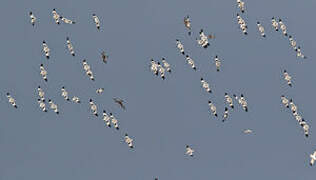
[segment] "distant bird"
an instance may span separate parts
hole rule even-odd
[[[98,88],[96,91],[97,94],[102,94],[104,92],[104,88]]]
[[[289,101],[283,94],[281,97],[281,101],[283,105],[287,108],[289,108]]]
[[[92,99],[90,99],[89,101],[91,112],[92,110],[93,115],[98,116],[97,107],[95,103],[94,103]]]
[[[296,120],[300,123],[303,119],[298,113],[295,117]]]
[[[228,118],[229,114],[229,112],[227,107],[225,107],[225,108],[222,121],[223,122]]]
[[[186,150],[185,154],[190,156],[193,157],[194,150],[188,145],[186,145]]]
[[[251,129],[247,129],[243,131],[245,134],[249,134],[253,132]]]
[[[75,55],[74,49],[72,43],[70,41],[69,37],[66,37],[66,41],[67,47],[69,51],[72,56],[76,56]]]
[[[41,101],[45,101],[45,96],[44,98],[45,93],[44,92],[41,88],[42,87],[38,86],[37,91],[38,91],[38,95]]]
[[[291,111],[292,111],[293,115],[296,115],[297,111],[297,107],[294,103],[292,99],[291,98],[289,102],[291,103],[289,103]]]
[[[65,100],[70,101],[69,96],[68,98],[68,93],[65,88],[64,85],[61,89],[61,95]]]
[[[266,37],[264,28],[258,20],[257,25],[257,26],[261,36],[264,37]]]
[[[243,1],[239,0],[237,0],[237,5],[241,12],[244,13],[245,11],[245,3]]]
[[[194,60],[190,57],[188,56],[190,55],[186,55],[186,59],[187,63],[191,66],[192,69],[196,71],[197,69],[195,65],[195,64]]]
[[[97,18],[96,14],[93,14],[92,16],[95,24],[98,30],[100,30],[100,21],[98,17]]]
[[[187,28],[189,32],[188,31],[188,35],[191,35],[191,22],[189,16],[185,16],[187,17],[184,17],[184,24],[186,28]]]
[[[105,63],[107,63],[109,57],[104,50],[101,54],[102,61]]]
[[[44,40],[42,43],[43,48],[43,52],[44,52],[46,58],[49,59],[50,57],[50,50],[48,46]]]
[[[225,102],[228,103],[231,108],[234,109],[233,100],[228,94],[229,93],[225,93],[225,97],[224,95],[225,99]]]
[[[244,19],[237,13],[237,19],[239,26],[240,24],[240,29],[241,29],[244,35],[245,35],[249,34],[247,32],[247,25]]]
[[[79,97],[74,96],[73,98],[72,96],[72,101],[76,103],[81,103],[80,99],[79,98]]]
[[[158,64],[158,70],[162,79],[164,80],[165,78],[165,70],[161,64],[159,63],[161,62],[156,63]]]
[[[128,134],[125,134],[124,139],[125,143],[127,143],[130,148],[134,148],[133,143],[133,139],[128,136]]]
[[[291,88],[292,86],[292,81],[291,80],[292,78],[286,70],[284,70],[283,73],[284,80],[288,82],[287,83]]]
[[[42,63],[40,66],[40,73],[42,77],[44,80],[45,81],[47,82],[48,81],[47,78],[47,72],[44,67]]]
[[[237,101],[238,99],[238,102],[247,113],[248,111],[248,107],[247,102],[244,97],[242,93],[239,99],[238,96],[237,97],[234,93],[233,96],[234,96]]]
[[[53,18],[55,21],[55,23],[59,25],[60,24],[59,19],[60,19],[60,15],[56,12],[56,9],[53,9],[52,14],[53,14]]]
[[[279,22],[280,28],[282,31],[283,35],[287,36],[287,29],[285,25],[281,19],[279,19]]]
[[[125,105],[123,104],[124,102],[124,100],[117,98],[113,98],[114,102],[118,104],[118,106],[119,104],[121,108],[125,110]]]
[[[214,59],[215,60],[215,64],[217,72],[221,71],[220,70],[221,62],[217,55],[216,55]]]
[[[119,130],[118,121],[111,112],[110,115],[111,122],[116,129]]]
[[[296,46],[297,44],[293,37],[290,35],[289,34],[289,39],[291,47],[296,51],[297,47]]]
[[[277,30],[278,32],[279,27],[279,23],[276,21],[275,17],[272,17],[271,21],[272,25],[276,32]]]
[[[207,92],[212,93],[212,91],[209,85],[209,83],[207,83],[202,77],[200,80],[202,86]]]
[[[93,73],[90,68],[90,67],[87,63],[85,59],[82,61],[82,62],[84,70],[85,70],[86,74],[90,79],[90,80],[94,81],[95,80],[93,74]]]
[[[150,68],[153,73],[157,76],[158,76],[158,64],[152,59],[151,58],[151,63]]]
[[[200,38],[198,39],[197,40],[198,44],[202,46],[203,48],[207,48],[210,44],[209,43],[208,38],[204,33],[202,28],[199,33]]]
[[[295,51],[297,52],[297,57],[300,57],[304,59],[306,59],[308,58],[304,55],[303,54],[301,51],[301,50],[300,46],[298,46]]]
[[[37,101],[41,110],[44,112],[47,112],[45,101],[45,100],[42,101],[41,99],[37,99]]]
[[[162,58],[162,60],[161,60],[163,65],[167,72],[171,73],[171,67],[169,63],[164,59],[166,58]]]
[[[58,106],[50,99],[49,98],[48,102],[51,109],[57,114],[59,114]]]
[[[180,52],[180,53],[184,55],[185,54],[184,49],[184,47],[182,43],[177,39],[176,38],[176,43],[177,47]]]
[[[208,101],[208,104],[211,112],[215,117],[219,116],[217,115],[216,106],[210,101]]]
[[[31,19],[31,23],[33,27],[34,26],[37,18],[36,18],[32,12],[29,12],[29,15]]]
[[[310,158],[311,158],[310,162],[310,166],[313,166],[316,160],[316,151],[314,151],[311,155],[310,153]]]
[[[8,102],[15,108],[17,108],[17,105],[15,99],[9,94],[11,93],[7,93],[6,95],[8,99]]]
[[[309,126],[310,125],[306,124],[302,126],[304,127],[303,128],[305,137],[309,137]]]
[[[103,110],[103,114],[104,128],[106,126],[111,127],[111,125],[110,116],[105,112],[107,111]]]
[[[64,17],[60,16],[60,18],[64,23],[69,24],[75,24],[75,21],[73,21]]]

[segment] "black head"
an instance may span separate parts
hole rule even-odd
[[[66,40],[69,40],[69,37],[66,37]]]
[[[290,36],[289,34],[289,38],[292,38],[291,34]]]
[[[225,95],[228,95],[226,92]]]
[[[83,61],[84,62],[86,62],[85,58]]]
[[[176,41],[179,41],[177,38]]]
[[[229,110],[227,109],[229,108],[225,107],[225,111]]]
[[[284,70],[284,74],[285,73],[288,71]]]
[[[204,78],[199,79],[202,81],[203,79]]]
[[[105,109],[104,111],[103,109],[103,113],[106,113]]]
[[[32,15],[32,12],[29,12],[29,15]]]
[[[6,95],[10,95],[10,93],[6,93]]]
[[[90,99],[89,102],[92,102],[92,99]]]
[[[189,57],[187,54],[186,57]]]
[[[49,99],[48,102],[51,102],[51,99]]]
[[[279,19],[279,23],[280,22],[283,20]]]
[[[257,24],[260,24],[259,20],[258,22],[257,20]]]
[[[156,63],[159,65],[160,65],[160,62]]]
[[[66,88],[64,87],[63,85],[62,89]]]
[[[56,11],[55,7],[53,10],[54,11]]]
[[[36,99],[39,101],[40,101],[40,99]]]
[[[186,145],[186,148],[190,147],[188,146],[190,145]]]
[[[38,88],[41,88],[39,85]]]
[[[127,132],[126,134],[125,132],[125,136],[128,136]]]
[[[241,97],[243,97],[243,94],[241,94]]]
[[[44,40],[43,43],[46,43]]]
[[[215,57],[216,58],[218,58],[217,54]]]
[[[43,64],[40,64],[40,66],[43,66]]]
[[[92,14],[92,16],[95,16],[97,14]]]
[[[208,101],[208,103],[211,103],[211,101]]]

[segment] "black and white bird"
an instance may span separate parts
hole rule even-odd
[[[101,54],[102,61],[105,63],[107,63],[109,57],[104,50]]]
[[[94,103],[92,99],[89,100],[90,108],[91,112],[92,110],[93,115],[98,116],[97,107],[95,103]]]
[[[281,101],[283,105],[287,108],[289,108],[289,101],[283,94],[281,97]]]
[[[210,101],[208,101],[209,108],[212,114],[216,117],[218,117],[216,109],[216,106]]]
[[[161,62],[156,63],[158,64],[158,70],[160,74],[160,76],[164,81],[165,77],[165,68],[159,63]]]
[[[234,109],[233,100],[228,94],[229,93],[225,93],[224,98],[225,96],[225,102],[228,103],[229,106],[233,109]]]
[[[44,112],[47,112],[45,101],[46,100],[37,99],[37,101],[41,110]]]
[[[86,61],[85,58],[82,62],[84,70],[85,70],[86,74],[90,79],[90,80],[94,81],[95,80],[93,74],[93,72],[92,72],[90,67]]]
[[[53,14],[53,18],[55,21],[55,23],[59,25],[60,23],[59,18],[60,20],[60,16],[56,11],[56,9],[53,9],[52,14]]]
[[[127,133],[126,133],[124,137],[125,144],[126,142],[130,148],[134,148],[133,143],[133,139],[129,137]]]
[[[37,92],[38,90],[38,95],[41,101],[45,101],[45,96],[44,98],[45,94],[41,87],[39,86],[38,85]]]
[[[184,24],[185,26],[188,30],[188,35],[191,35],[191,22],[189,17],[188,14],[185,18],[184,16]]]
[[[239,0],[237,0],[237,5],[241,12],[244,13],[245,11],[245,3],[243,1]]]
[[[110,116],[111,122],[116,129],[119,130],[119,128],[118,121],[112,113],[110,113]]]
[[[247,113],[248,111],[248,105],[246,100],[243,95],[242,93],[241,95],[238,99],[238,96],[237,97],[234,93],[233,96],[234,96],[236,100],[238,100],[238,102]]]
[[[216,71],[219,72],[220,71],[221,61],[218,57],[218,55],[216,55],[214,59],[216,68]]]
[[[187,63],[191,66],[192,69],[197,70],[197,68],[196,68],[194,60],[188,55],[186,55],[186,59]]]
[[[119,98],[113,98],[114,102],[117,103],[124,111],[126,109],[124,103],[125,101]]]
[[[81,103],[80,99],[78,98],[80,97],[74,96],[72,98],[72,102],[79,103]]]
[[[48,101],[50,109],[51,109],[57,114],[59,114],[58,106],[50,99]]]
[[[309,137],[309,125],[307,123],[303,125],[303,128],[305,137]]]
[[[212,91],[210,87],[209,83],[207,83],[202,77],[200,80],[203,90],[204,88],[207,92],[212,93]]]
[[[298,112],[297,111],[297,107],[294,103],[292,99],[291,98],[289,102],[290,108],[291,110],[293,115],[295,116]]]
[[[60,18],[64,23],[69,24],[75,24],[75,21],[73,21],[64,17],[60,16]]]
[[[197,40],[198,44],[202,46],[203,48],[207,48],[210,44],[209,43],[208,38],[204,33],[203,29],[201,29],[199,33],[200,38],[198,39]]]
[[[36,18],[32,12],[29,12],[29,15],[31,19],[31,23],[33,27],[34,26],[37,18]]]
[[[298,46],[295,51],[296,51],[297,55],[297,57],[300,57],[304,59],[308,59],[307,58],[301,51],[301,50],[300,46]]]
[[[296,46],[297,44],[293,37],[290,35],[289,36],[290,45],[296,52],[297,47]]]
[[[275,17],[272,17],[271,21],[272,25],[272,27],[276,30],[274,31],[278,31],[279,27],[279,23],[276,21]]]
[[[43,48],[43,52],[44,52],[46,58],[49,59],[50,57],[50,50],[48,46],[44,40],[42,43]]]
[[[237,20],[241,30],[242,30],[243,34],[246,35],[248,34],[247,29],[247,25],[244,19],[237,13]]]
[[[11,93],[6,93],[7,99],[8,97],[8,102],[15,108],[17,108],[16,100],[9,94]]]
[[[291,88],[292,86],[292,81],[291,80],[292,78],[287,71],[288,70],[284,70],[283,73],[284,80],[288,82],[287,83]]]
[[[227,117],[228,119],[229,113],[228,109],[226,106],[224,110],[222,122],[226,121]]]
[[[316,151],[315,151],[311,154],[310,155],[310,159],[311,157],[310,162],[310,166],[313,166],[316,160]]]
[[[180,53],[184,55],[185,54],[184,49],[184,47],[182,43],[177,39],[176,38],[176,43],[177,47],[180,52]]]
[[[107,111],[103,110],[103,114],[104,128],[106,126],[111,127],[111,125],[110,116],[105,112]]]
[[[257,24],[258,29],[260,34],[262,37],[266,37],[264,28],[262,24],[258,21]]]
[[[151,63],[150,68],[154,75],[158,76],[158,66],[157,62],[156,62],[152,59],[151,58]]]
[[[161,60],[163,65],[167,72],[171,73],[171,67],[169,63],[167,62],[165,58],[161,58],[163,59]]]
[[[98,88],[96,91],[97,94],[102,94],[104,92],[104,88]]]
[[[75,56],[74,48],[69,38],[70,37],[66,37],[66,41],[67,47],[69,51],[72,56]]]
[[[61,89],[61,95],[65,100],[70,101],[70,99],[68,95],[68,93],[65,88],[64,85]]]
[[[95,24],[98,30],[100,30],[100,21],[97,15],[96,17],[96,14],[93,14],[92,16]]]
[[[251,129],[247,129],[242,132],[245,134],[249,134],[253,132]]]
[[[281,19],[279,19],[279,23],[281,31],[282,31],[283,35],[287,36],[287,27],[286,26]]]
[[[190,156],[193,157],[194,150],[188,145],[186,145],[186,150],[185,154]]]
[[[44,67],[42,63],[40,66],[40,74],[44,80],[45,81],[47,82],[48,81],[47,78],[47,72]]]

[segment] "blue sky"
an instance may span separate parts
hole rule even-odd
[[[172,179],[190,180],[195,179],[263,179],[311,180],[316,178],[316,167],[309,167],[309,154],[316,149],[313,128],[314,124],[313,119],[316,86],[313,82],[315,62],[313,60],[315,45],[314,30],[316,25],[313,17],[316,1],[246,1],[246,13],[242,15],[248,25],[248,36],[244,36],[238,26],[236,18],[237,9],[235,0],[221,1],[217,0],[177,1],[160,0],[110,1],[95,0],[87,1],[66,0],[46,1],[31,0],[19,2],[4,0],[1,4],[2,25],[0,29],[1,62],[0,71],[0,112],[2,116],[0,123],[0,180],[36,179],[108,179],[119,180],[128,179],[143,180],[157,177],[161,180]],[[207,104],[208,99],[214,102],[221,116],[224,109],[224,92],[239,94],[243,93],[248,100],[249,112],[245,113],[238,105],[234,111],[230,111],[230,118],[224,123],[210,115]],[[282,94],[293,98],[304,118],[311,125],[311,136],[306,139],[300,127],[289,112],[282,107],[279,99]],[[305,60],[296,58],[295,52],[290,48],[288,39],[273,30],[270,21],[272,16],[281,18],[287,26],[289,32],[301,46],[303,53],[309,58]],[[100,111],[104,109],[114,113],[119,120],[120,130],[104,128],[102,120],[91,115],[88,102],[91,97],[96,102]],[[159,60],[163,57],[171,64],[173,73],[167,75],[165,81],[153,76],[148,67],[151,59]],[[36,88],[39,84],[46,93],[46,97],[59,104],[60,116],[52,112],[44,113],[38,108]],[[201,27],[208,34],[214,33],[216,38],[208,49],[200,48],[195,40]],[[176,50],[175,39],[181,40],[187,53],[195,60],[198,71],[193,71],[185,62],[185,58]],[[76,21],[75,25],[55,25],[51,12],[54,7],[63,16]],[[60,89],[63,85],[71,94],[81,98],[82,104],[75,104],[65,101],[60,95]],[[97,81],[92,82],[85,74],[81,63],[84,58],[89,63]],[[280,73],[284,68],[293,76],[293,87],[289,88],[283,80]],[[191,15],[193,33],[190,38],[182,22],[185,15]],[[200,86],[200,77],[206,79],[214,90],[213,94],[206,93]],[[43,39],[51,49],[51,58],[47,61],[41,51]],[[123,141],[123,137],[126,132],[134,139],[135,149],[131,150]],[[113,101],[112,97],[119,97],[126,100],[126,111],[121,110]],[[39,66],[42,62],[48,72],[48,83],[45,83],[39,73]],[[66,48],[66,39],[68,35],[75,49],[76,56],[72,57]],[[8,91],[15,98],[19,107],[15,109],[8,103],[5,95]],[[186,143],[190,145],[196,150],[193,159],[184,155]],[[222,59],[222,71],[217,73],[213,59],[216,54]],[[267,38],[261,39],[256,24],[258,20],[265,27]],[[101,31],[97,31],[92,18],[94,12],[101,20]],[[99,54],[104,50],[109,53],[109,62],[103,65]],[[39,19],[34,27],[30,25],[29,10]],[[95,90],[102,87],[106,90],[102,95],[95,94]],[[249,127],[255,133],[246,135],[241,132]]]

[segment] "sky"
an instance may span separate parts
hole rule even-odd
[[[315,75],[314,46],[315,13],[316,1],[273,0],[257,1],[245,0],[247,10],[242,16],[248,26],[248,36],[243,35],[237,23],[236,15],[239,11],[234,0],[195,0],[165,0],[107,1],[97,0],[83,1],[69,0],[41,1],[37,0],[21,1],[2,0],[0,10],[1,17],[0,40],[1,65],[0,70],[0,180],[31,179],[35,180],[76,179],[148,180],[156,177],[160,180],[179,179],[183,180],[222,179],[249,179],[264,180],[268,179],[313,180],[316,176],[316,167],[309,167],[309,156],[316,148],[313,118],[316,86],[312,79]],[[221,118],[225,106],[224,99],[225,91],[231,95],[243,93],[249,103],[249,112],[245,112],[237,104],[226,123],[211,115],[208,108],[208,100],[214,102]],[[307,57],[305,60],[297,58],[286,37],[272,29],[270,20],[273,16],[281,18]],[[282,106],[280,99],[281,94],[293,98],[300,112],[311,128],[309,138],[305,138],[302,130],[289,111]],[[104,127],[101,117],[95,118],[89,110],[89,98],[94,100],[100,112],[104,109],[114,114],[119,121],[120,131]],[[153,75],[149,70],[150,59],[160,60],[164,57],[171,64],[172,72],[163,80]],[[46,113],[42,112],[37,103],[37,86],[41,86],[46,94],[46,99],[51,99],[59,106],[59,116],[50,110]],[[198,71],[194,71],[185,63],[185,59],[176,48],[176,38],[183,43],[185,50],[195,61]],[[207,34],[216,34],[208,49],[201,48],[196,41],[200,28]],[[73,25],[64,24],[56,25],[51,12],[54,7],[62,15],[77,22]],[[76,104],[63,100],[60,89],[64,85],[70,95],[79,97],[83,103]],[[93,82],[85,75],[82,65],[83,58],[87,60],[97,80]],[[193,32],[189,37],[182,21],[187,14],[191,17]],[[293,88],[288,87],[281,74],[285,68],[293,78]],[[42,51],[42,40],[45,40],[51,50],[51,58],[47,61]],[[200,77],[210,83],[213,93],[208,95],[201,87]],[[67,35],[75,48],[76,56],[72,57],[65,46]],[[126,112],[113,102],[113,96],[126,100]],[[8,91],[16,100],[19,109],[12,108],[5,96]],[[135,149],[129,149],[123,138],[126,132],[134,141]],[[39,67],[43,63],[48,73],[48,83],[41,78]],[[258,20],[265,28],[267,38],[260,37],[256,24]],[[222,60],[221,72],[216,72],[214,59],[215,54]],[[92,18],[94,12],[101,20],[101,31],[97,30]],[[185,156],[185,147],[188,143],[195,151],[194,157]],[[108,63],[104,65],[99,54],[105,50],[109,55]],[[38,18],[33,28],[30,23],[29,10]],[[100,95],[95,93],[97,88],[105,88],[104,93]],[[246,135],[241,132],[248,128],[253,130],[252,134]]]

